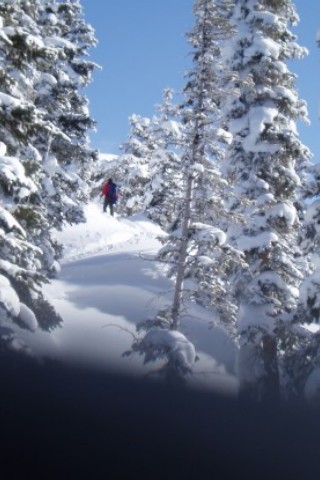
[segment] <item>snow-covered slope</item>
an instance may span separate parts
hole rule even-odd
[[[113,218],[102,211],[102,205],[97,202],[87,205],[86,212],[87,223],[65,228],[62,232],[57,232],[57,237],[64,245],[65,253],[59,278],[53,281],[45,289],[45,294],[63,318],[63,325],[50,334],[41,332],[32,334],[25,332],[25,339],[37,354],[103,366],[110,369],[131,372],[137,375],[148,374],[159,366],[153,364],[143,365],[139,356],[122,357],[123,353],[130,348],[133,338],[137,334],[135,328],[137,323],[151,315],[163,305],[171,288],[170,280],[166,278],[159,264],[152,259],[159,246],[158,235],[164,234],[159,228],[140,215],[129,220],[117,217]],[[183,319],[182,331],[195,345],[199,359],[195,366],[194,373],[189,382],[196,386],[223,390],[234,394],[237,388],[237,383],[233,375],[235,347],[222,330],[207,328],[210,320],[203,310],[195,308],[191,315]]]

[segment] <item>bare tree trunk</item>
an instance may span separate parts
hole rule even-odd
[[[264,335],[262,342],[262,348],[263,360],[265,369],[265,373],[263,398],[262,400],[267,403],[278,404],[280,400],[280,383],[278,366],[277,347],[277,343],[276,338],[270,335]]]
[[[193,181],[192,173],[188,178],[186,190],[184,210],[181,231],[181,241],[175,284],[173,303],[171,313],[172,311],[172,322],[171,329],[178,330],[179,326],[181,309],[182,295],[183,286],[186,262],[187,256],[188,238],[191,215],[191,200]]]
[[[239,389],[239,398],[245,402],[260,403],[267,405],[278,405],[280,401],[280,383],[278,366],[277,343],[275,336],[267,334],[264,335],[259,343],[253,338],[250,339],[250,333],[245,333],[245,341],[240,347],[238,354],[238,367]]]

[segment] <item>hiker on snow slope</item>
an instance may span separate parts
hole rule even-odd
[[[114,216],[114,206],[117,201],[117,185],[115,184],[111,178],[109,178],[107,182],[103,185],[100,195],[100,197],[104,195],[103,212],[106,212],[107,208],[108,207],[109,207],[111,216]]]

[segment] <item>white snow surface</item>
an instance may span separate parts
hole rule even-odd
[[[0,153],[0,175],[6,179],[8,183],[14,182],[17,178],[21,184],[28,188],[25,189],[26,194],[25,197],[31,193],[36,191],[36,187],[33,181],[25,175],[25,170],[20,160],[14,157],[2,156]],[[4,144],[0,145],[0,150],[4,151]],[[20,198],[24,197],[20,190],[19,194]]]
[[[4,225],[5,225],[6,229],[10,231],[14,228],[24,237],[26,237],[26,233],[24,230],[11,214],[6,210],[4,208],[0,207],[0,223]]]
[[[292,227],[297,217],[297,213],[295,208],[293,204],[286,203],[283,203],[276,205],[266,212],[267,216],[275,218],[279,217],[283,218],[290,227]]]
[[[35,331],[38,327],[38,323],[36,318],[34,314],[25,304],[21,303],[20,304],[20,311],[19,318],[22,323],[28,328],[32,331]]]
[[[20,100],[17,99],[13,97],[12,96],[1,92],[0,95],[0,105],[4,106],[5,107],[16,107],[20,105],[21,104]]]
[[[2,142],[0,142],[0,156],[2,156],[6,155],[6,151],[7,149],[6,145]]]
[[[278,237],[276,233],[272,232],[263,232],[254,236],[244,235],[236,239],[238,248],[243,251],[248,251],[254,249],[263,250],[272,246],[272,244],[278,242]]]
[[[267,152],[274,153],[278,151],[280,147],[276,144],[273,145],[269,142],[265,142],[259,141],[259,136],[264,130],[266,125],[271,125],[278,114],[278,110],[274,107],[258,106],[250,109],[249,116],[249,122],[250,132],[248,136],[244,139],[244,149],[249,152]]]
[[[91,365],[139,376],[143,376],[157,370],[163,363],[143,363],[143,358],[136,353],[126,356],[122,354],[131,349],[133,339],[140,335],[136,330],[136,324],[153,316],[171,299],[172,283],[165,275],[161,265],[153,259],[161,245],[157,237],[164,234],[158,226],[139,215],[128,219],[119,217],[116,213],[114,218],[102,211],[102,206],[98,199],[85,207],[86,223],[73,226],[66,226],[62,232],[56,232],[56,237],[64,246],[64,256],[59,277],[44,287],[44,294],[64,320],[62,326],[51,332],[19,330],[20,335],[36,356],[54,358]],[[167,341],[179,340],[176,353],[189,364],[193,364],[192,373],[188,377],[189,386],[223,392],[232,395],[237,394],[238,384],[235,374],[236,345],[220,327],[208,328],[213,319],[209,313],[196,305],[188,314],[183,316],[181,329],[176,338],[166,338]],[[199,359],[194,363],[195,351]]]
[[[192,226],[197,231],[196,235],[198,239],[211,241],[212,239],[216,239],[217,244],[222,245],[226,242],[226,234],[220,229],[216,227],[206,224],[204,224],[200,222],[195,222]]]
[[[188,370],[192,368],[196,360],[196,351],[193,344],[181,333],[177,331],[168,330],[158,327],[152,327],[147,333],[144,339],[144,343],[159,348],[165,348],[170,350],[170,356],[186,369]]]
[[[281,48],[280,44],[276,42],[269,38],[266,38],[259,32],[255,34],[252,44],[244,52],[245,57],[250,58],[256,55],[261,54],[266,57],[270,57],[274,60],[279,60],[279,55]]]
[[[19,299],[15,291],[12,287],[8,279],[2,275],[0,275],[0,305],[3,305],[9,313],[13,316],[18,316],[20,312],[20,304]]]
[[[273,304],[264,304],[260,305],[254,304],[241,304],[239,309],[238,316],[238,328],[239,332],[245,331],[248,328],[252,326],[257,326],[266,332],[272,334],[273,332],[274,323],[272,319],[273,309]]]

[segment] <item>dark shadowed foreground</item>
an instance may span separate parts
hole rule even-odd
[[[210,393],[180,389],[171,389],[146,381],[112,375],[96,370],[56,363],[35,363],[22,357],[2,355],[0,366],[1,382],[1,479],[32,478],[76,479],[155,478],[232,479],[236,478],[255,479],[319,478],[320,464],[318,460],[320,423],[318,412],[299,409],[280,409],[240,404],[226,397],[214,396]]]

